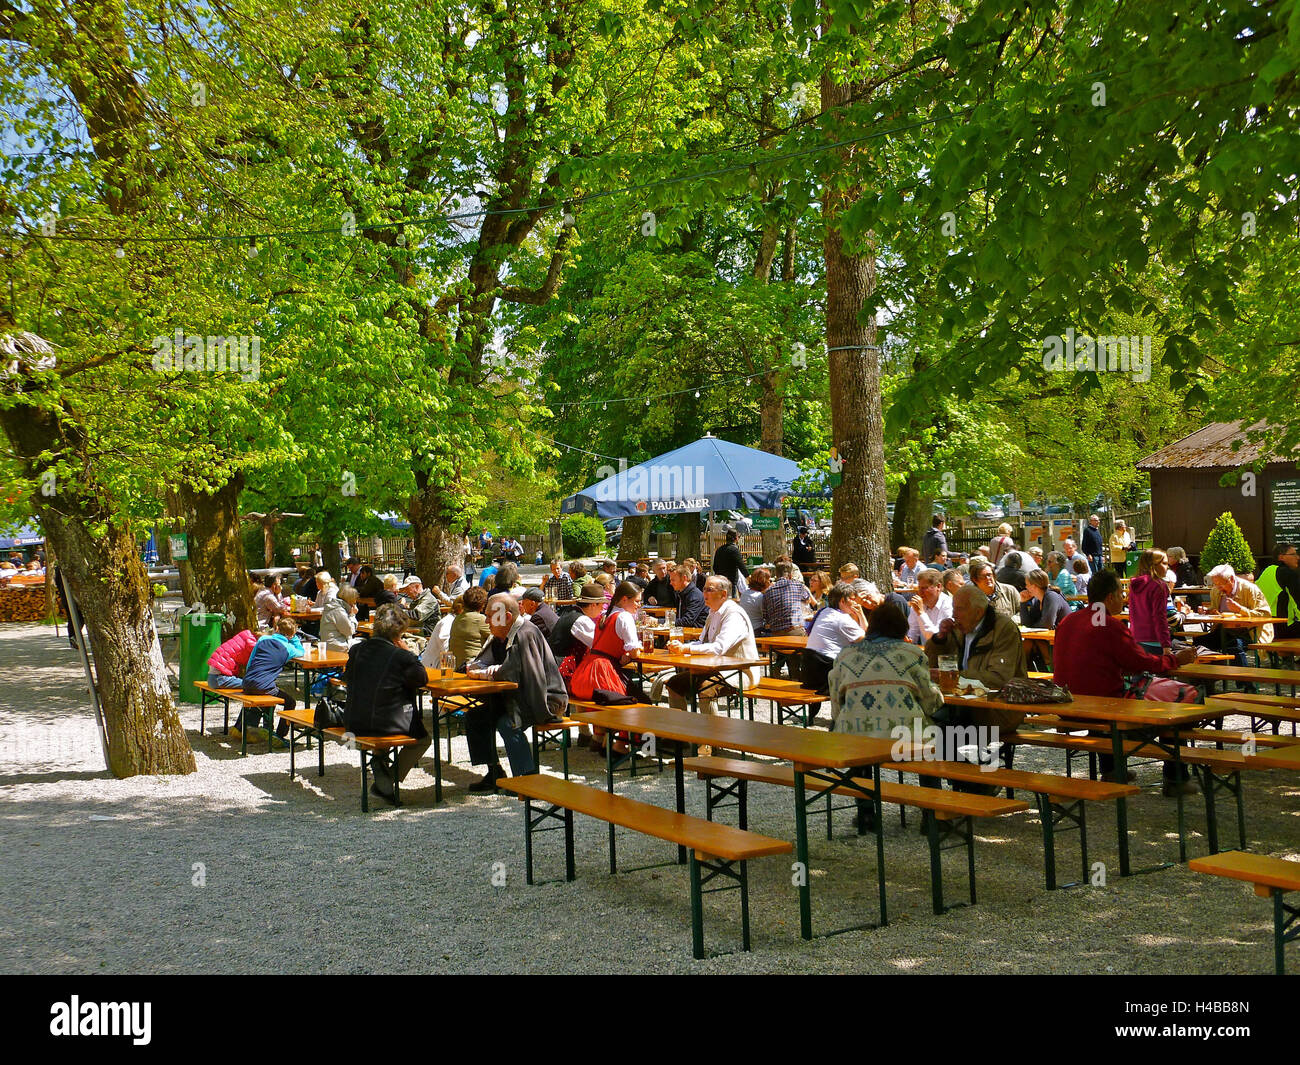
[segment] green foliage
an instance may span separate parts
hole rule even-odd
[[[1256,563],[1247,541],[1230,512],[1225,512],[1219,516],[1205,543],[1199,558],[1201,573],[1207,573],[1216,566],[1226,563],[1232,566],[1237,573],[1255,572]]]
[[[562,543],[566,556],[570,558],[590,557],[601,552],[606,542],[604,526],[600,520],[592,516],[579,514],[566,517],[562,523]]]

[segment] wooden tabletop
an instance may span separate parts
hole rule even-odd
[[[309,651],[306,655],[292,660],[293,664],[307,671],[323,669],[339,669],[345,667],[349,661],[347,652],[330,651],[322,658]]]
[[[1055,634],[1055,630],[1046,629],[1021,628],[1022,640],[1044,642],[1054,645]]]
[[[808,635],[793,635],[789,636],[771,636],[755,637],[755,643],[760,651],[792,651],[806,648],[808,640]]]
[[[674,608],[659,606],[644,606],[643,608],[647,614],[661,618],[665,616],[667,610],[676,608]]]
[[[322,617],[323,611],[319,610],[309,610],[305,611],[292,611],[287,613],[287,616],[297,621],[310,620],[318,620]]]
[[[791,761],[798,765],[835,768],[871,765],[890,760],[894,745],[893,740],[806,729],[714,715],[705,715],[659,707],[615,707],[599,711],[576,713],[571,717],[608,729],[622,729],[641,734],[651,733],[660,738],[707,744]]]
[[[694,672],[715,672],[725,670],[742,669],[754,666],[766,666],[769,661],[765,658],[748,659],[740,656],[671,654],[666,651],[656,651],[648,654],[642,651],[634,653],[633,660],[646,665],[674,667]]]
[[[1081,695],[1076,694],[1070,703],[1032,704],[1012,704],[993,698],[965,698],[959,695],[944,695],[945,703],[956,706],[962,705],[1032,714],[1052,714],[1068,720],[1128,723],[1145,726],[1190,724],[1221,715],[1221,711],[1203,705]]]
[[[516,690],[518,686],[515,682],[470,678],[461,673],[444,674],[440,669],[426,668],[428,680],[426,689],[440,696],[453,695],[471,695],[492,694]]]
[[[682,627],[682,632],[684,640],[693,640],[701,636],[703,631],[702,627]],[[651,629],[654,634],[666,636],[671,634],[671,628],[667,626],[658,626]]]
[[[1183,624],[1198,622],[1202,622],[1221,625],[1225,627],[1256,627],[1268,624],[1286,624],[1286,619],[1267,617],[1253,617],[1237,614],[1197,614],[1193,613],[1182,616]]]
[[[1283,655],[1300,655],[1300,639],[1285,639],[1264,643],[1253,643],[1249,645],[1250,650],[1267,651]]]
[[[1252,768],[1279,769],[1300,771],[1300,744],[1276,749],[1257,749],[1255,755],[1246,755],[1246,765]]]
[[[1275,684],[1300,685],[1300,671],[1236,666],[1232,665],[1217,665],[1196,663],[1181,666],[1174,672],[1174,676],[1192,680],[1223,681],[1228,680]]]

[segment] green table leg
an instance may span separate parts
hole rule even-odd
[[[1130,865],[1127,808],[1127,798],[1122,796],[1117,799],[1117,831],[1121,876],[1130,876]],[[1127,781],[1127,762],[1122,734],[1118,727],[1118,723],[1112,723],[1112,740],[1114,764],[1114,780],[1119,781]]]
[[[799,897],[801,937],[806,940],[812,939],[811,897],[806,809],[805,777],[803,772],[796,769],[794,776],[797,872],[799,876]]]

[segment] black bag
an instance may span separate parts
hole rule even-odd
[[[606,689],[594,689],[592,701],[603,706],[609,706],[632,705],[636,703],[635,697]]]
[[[327,695],[321,697],[317,702],[314,714],[314,726],[321,730],[328,728],[345,727],[345,707]]]

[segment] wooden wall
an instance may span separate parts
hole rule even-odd
[[[1242,483],[1225,487],[1218,483],[1224,469],[1190,470],[1171,469],[1151,471],[1153,539],[1157,547],[1181,546],[1192,556],[1198,556],[1219,514],[1230,511],[1255,554],[1262,559],[1271,557],[1274,547],[1272,537],[1271,485],[1274,480],[1300,478],[1296,464],[1275,463],[1256,475],[1253,495],[1245,494]]]

